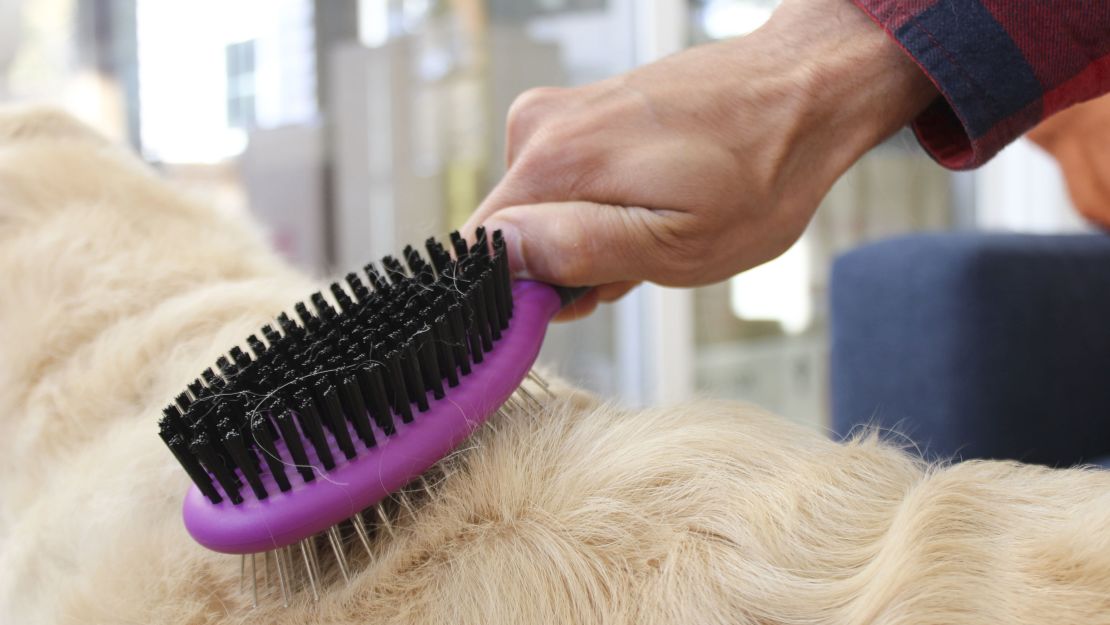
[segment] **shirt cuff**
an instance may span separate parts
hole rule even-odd
[[[1043,118],[1042,87],[1017,46],[1002,26],[978,0],[938,0],[931,2],[906,2],[902,0],[852,0],[884,29],[927,75],[941,94],[911,125],[924,149],[942,166],[952,169],[971,169],[984,163],[1011,141],[1020,136]]]

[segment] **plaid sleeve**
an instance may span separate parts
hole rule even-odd
[[[912,125],[922,146],[942,165],[954,169],[968,169],[983,164],[1010,142],[1047,117],[1071,105],[1110,92],[1110,3],[1105,0],[853,0],[891,35],[929,76],[943,94]]]

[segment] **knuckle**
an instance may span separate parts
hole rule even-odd
[[[562,90],[554,87],[538,87],[527,90],[516,97],[510,106],[507,118],[508,131],[510,136],[518,136],[537,122],[542,110],[555,99]]]

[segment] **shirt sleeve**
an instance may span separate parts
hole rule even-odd
[[[852,0],[889,33],[928,75],[942,94],[912,125],[921,144],[941,165],[954,169],[976,168],[1042,120],[1071,105],[1110,92],[1110,3],[1105,0]]]

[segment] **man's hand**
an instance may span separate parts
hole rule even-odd
[[[816,207],[836,179],[867,150],[913,118],[937,94],[924,75],[882,30],[847,0],[787,0],[765,27],[741,39],[693,48],[630,72],[592,85],[568,89],[543,88],[527,92],[514,103],[508,119],[508,173],[466,224],[467,233],[480,224],[505,231],[515,275],[565,285],[598,287],[563,317],[589,313],[599,301],[615,300],[643,279],[668,286],[695,286],[719,281],[780,255],[800,236]]]

